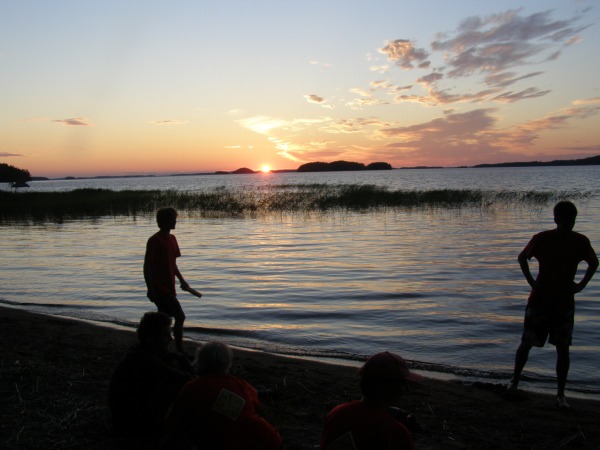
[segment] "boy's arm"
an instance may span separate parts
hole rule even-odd
[[[579,283],[574,283],[574,293],[578,293],[582,291],[587,285],[595,273],[599,265],[598,259],[594,251],[592,249],[591,254],[585,261],[587,262],[588,266],[583,278]]]
[[[146,249],[145,258],[144,256],[143,272],[145,281],[147,288],[147,297],[152,300],[153,296],[153,292],[151,272],[151,268],[150,249],[149,250],[150,243],[148,243]]]
[[[178,279],[179,279],[180,283],[181,289],[185,290],[189,289],[189,285],[185,280],[182,275],[177,266],[175,264],[175,274]]]
[[[532,289],[535,287],[535,280],[532,275],[529,267],[527,254],[525,249],[518,255],[518,261],[522,272]]]

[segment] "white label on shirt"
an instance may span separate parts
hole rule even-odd
[[[238,395],[226,389],[221,389],[221,390],[213,406],[213,410],[224,415],[234,421],[237,420],[245,404],[245,399]]]

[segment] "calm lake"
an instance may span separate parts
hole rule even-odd
[[[515,258],[535,232],[554,227],[551,205],[508,204],[476,207],[348,212],[281,213],[239,218],[202,218],[182,212],[175,232],[183,254],[177,263],[188,282],[205,296],[200,300],[184,292],[179,297],[187,316],[185,337],[199,340],[220,339],[232,345],[304,357],[317,357],[358,364],[369,354],[385,350],[396,352],[411,360],[414,369],[491,382],[508,382],[512,369],[514,353],[520,340],[522,318],[529,290]],[[143,313],[154,308],[146,298],[142,269],[146,239],[157,230],[153,215],[144,217],[104,217],[99,219],[40,224],[0,224],[0,302],[35,311],[134,327]],[[208,190],[216,188],[253,189],[261,186],[318,183],[343,184],[371,184],[406,190],[463,189],[572,192],[592,194],[586,199],[576,201],[580,213],[574,229],[588,236],[597,252],[600,246],[600,166],[573,167],[461,169],[425,169],[363,172],[214,175],[32,182],[30,191],[60,191],[78,188]],[[569,385],[571,391],[600,398],[600,274],[596,275],[585,291],[577,296],[576,320]],[[525,389],[554,389],[555,347],[533,348],[525,373]],[[587,266],[581,264],[579,277]]]

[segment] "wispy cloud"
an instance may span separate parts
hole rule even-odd
[[[580,23],[584,15],[578,15],[562,20],[552,19],[550,10],[525,16],[521,15],[521,10],[510,10],[505,12],[482,17],[475,16],[464,19],[454,31],[437,35],[431,43],[429,49],[419,48],[416,42],[401,38],[390,42],[378,50],[391,62],[405,71],[431,68],[436,60],[434,71],[415,77],[415,84],[421,86],[426,92],[414,91],[395,97],[396,103],[407,101],[433,105],[460,102],[480,103],[485,101],[508,103],[545,96],[552,90],[539,86],[524,86],[518,89],[505,91],[506,87],[544,75],[542,70],[519,73],[518,69],[558,59],[565,48],[575,44],[581,40],[580,33],[591,25]],[[470,88],[481,86],[474,92],[461,91],[452,80],[468,79]],[[393,90],[393,84],[389,84],[389,91]]]
[[[59,119],[52,120],[52,122],[57,123],[59,123],[66,126],[90,126],[94,125],[90,123],[87,118],[75,117],[77,118]]]
[[[325,63],[314,60],[312,60],[309,62],[312,66],[313,65],[320,67],[323,70],[327,70],[332,68],[333,66],[333,65],[329,63]]]
[[[13,153],[4,152],[0,152],[0,157],[24,157],[24,155],[23,154]]]
[[[416,67],[421,68],[426,68],[430,66],[430,61],[428,60],[429,54],[426,50],[415,48],[414,43],[406,39],[397,39],[388,43],[385,47],[379,49],[378,51],[386,55],[388,59],[403,69],[412,69]]]
[[[501,136],[502,140],[502,144],[508,148],[520,149],[524,149],[534,144],[540,137],[541,133],[546,131],[562,129],[568,126],[570,121],[592,117],[600,113],[600,102],[585,102],[576,104],[570,107],[564,108],[556,112],[549,114],[544,117],[517,124]]]
[[[486,161],[519,153],[526,154],[545,132],[568,127],[570,121],[590,117],[600,113],[600,101],[577,101],[574,105],[540,118],[530,120],[505,128],[499,128],[500,119],[498,108],[483,108],[463,113],[449,111],[442,117],[409,126],[386,127],[379,131],[388,142],[385,147],[415,160],[420,160],[425,164],[432,159],[453,164],[472,164],[473,160]],[[597,151],[598,146],[577,147],[580,152],[585,153]],[[387,153],[397,157],[398,153]]]
[[[223,147],[226,149],[231,149],[233,150],[245,148],[250,149],[250,150],[254,148],[254,146],[250,145],[251,146],[237,145],[227,145]]]
[[[309,94],[311,95],[304,95],[304,96],[307,100],[310,103],[317,104],[325,108],[332,109],[334,108],[334,106],[328,103],[324,98],[314,94]]]
[[[595,98],[585,99],[577,99],[573,101],[573,105],[599,105],[600,103],[600,97],[593,97]]]
[[[572,44],[579,33],[588,27],[575,24],[581,19],[577,16],[564,20],[552,20],[550,11],[541,12],[522,17],[519,10],[511,10],[504,13],[491,15],[486,17],[471,17],[464,20],[453,34],[446,36],[440,35],[431,45],[433,50],[445,52],[450,70],[447,76],[452,77],[468,75],[476,72],[491,73],[498,73],[510,68],[556,58],[561,48]]]
[[[158,121],[152,121],[149,123],[156,125],[163,126],[167,126],[184,125],[190,122],[187,120],[160,120]]]
[[[575,152],[583,154],[596,155],[600,153],[600,144],[596,144],[598,145],[582,146],[573,146],[559,147],[560,150],[568,151],[569,152]]]

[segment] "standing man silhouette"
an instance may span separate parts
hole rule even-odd
[[[574,321],[575,301],[574,296],[585,288],[599,266],[598,258],[587,237],[579,233],[573,231],[578,210],[572,202],[560,201],[554,208],[555,229],[544,231],[535,235],[519,255],[518,259],[522,272],[532,289],[529,297],[524,320],[524,328],[521,343],[516,352],[513,377],[506,393],[511,394],[516,391],[521,373],[527,361],[531,346],[543,347],[549,335],[549,343],[555,345],[557,354],[556,372],[557,378],[557,403],[560,409],[569,409],[565,396],[565,389],[570,363],[569,349],[571,344]],[[589,265],[579,284],[574,281],[580,261],[584,261]],[[532,275],[527,261],[532,258],[538,259],[539,269],[536,279]]]
[[[177,220],[177,211],[171,207],[165,207],[158,210],[156,216],[159,231],[150,237],[147,242],[143,271],[147,287],[147,296],[157,307],[158,311],[163,312],[174,319],[173,329],[175,345],[178,352],[184,353],[182,344],[183,332],[183,324],[185,320],[185,315],[176,295],[175,278],[179,279],[182,290],[189,290],[190,288],[177,267],[176,260],[181,254],[176,237],[169,232],[175,229]]]

